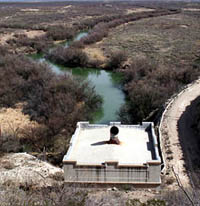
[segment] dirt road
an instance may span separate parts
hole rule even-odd
[[[166,161],[166,173],[170,173],[172,166],[173,166],[176,173],[178,174],[183,185],[186,187],[194,186],[195,183],[199,184],[199,180],[194,172],[194,168],[191,162],[196,159],[198,153],[196,141],[196,136],[191,128],[193,115],[192,115],[195,111],[197,100],[196,100],[200,95],[200,80],[199,80],[192,84],[176,96],[170,103],[163,117],[163,121],[161,123],[160,128],[162,141],[163,151]]]

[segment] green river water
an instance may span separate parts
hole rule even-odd
[[[120,83],[122,79],[122,75],[118,73],[92,68],[71,68],[65,67],[51,63],[42,56],[44,55],[34,55],[33,58],[39,60],[40,62],[44,62],[47,63],[56,74],[62,74],[66,73],[76,78],[81,78],[81,79],[89,81],[92,86],[94,86],[96,93],[100,95],[103,99],[103,103],[101,109],[94,114],[94,121],[91,123],[108,123],[111,121],[119,121],[117,113],[118,113],[120,108],[125,102],[125,96],[120,87]],[[81,32],[75,37],[74,41],[80,40],[81,38],[86,36],[88,32]],[[67,46],[71,43],[70,42],[66,42],[68,43],[65,43],[65,47],[69,47]]]

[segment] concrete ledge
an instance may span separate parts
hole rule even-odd
[[[131,163],[127,164],[120,164],[119,166],[119,163],[114,161],[107,161],[103,164],[77,164],[77,161],[73,160],[75,161],[71,160],[63,160],[63,162],[65,165],[69,164],[69,165],[73,164],[75,166],[88,166],[89,168],[89,166],[93,167],[91,166],[106,167],[108,165],[114,165],[117,167],[115,168],[130,167],[132,168],[137,167],[135,168],[142,167],[146,168],[150,165],[160,165],[161,163],[160,161],[154,160],[148,161],[147,164],[135,164]]]
[[[75,181],[77,182],[73,181],[64,181],[65,183],[80,184],[102,184],[106,185],[104,184],[120,185],[126,184],[127,186],[127,184],[132,185],[143,185],[141,186],[149,185],[156,186],[154,185],[159,186],[161,184],[161,180],[160,182],[94,182],[96,181],[92,182],[90,182],[84,181],[86,182],[80,181]]]
[[[142,167],[146,168],[149,166],[146,164],[122,164],[118,165],[118,162],[105,162],[105,164],[77,164],[77,162],[75,161],[70,161],[72,160],[69,161],[67,160],[62,162],[66,165],[69,164],[69,165],[73,164],[73,165],[78,167],[78,166],[82,167],[80,166],[85,166],[92,167],[96,166],[105,168],[107,164],[108,165],[116,165],[116,168],[130,167],[132,168],[137,167],[135,168]],[[151,162],[151,164],[159,165],[161,163],[157,162]]]

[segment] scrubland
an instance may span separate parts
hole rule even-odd
[[[126,94],[127,102],[118,113],[123,123],[137,123],[144,120],[158,121],[167,99],[186,85],[199,77],[200,67],[199,63],[200,39],[199,33],[200,27],[200,3],[189,3],[123,2],[110,3],[96,2],[59,2],[57,3],[0,3],[0,100],[1,114],[6,108],[19,109],[22,115],[26,115],[31,123],[20,129],[10,125],[10,132],[2,133],[1,140],[1,152],[33,152],[37,155],[45,150],[50,157],[50,161],[55,164],[60,164],[67,148],[69,139],[75,128],[77,121],[92,118],[92,114],[101,104],[102,100],[88,83],[77,80],[69,76],[55,76],[47,65],[36,63],[26,55],[36,53],[42,53],[53,62],[72,67],[83,66],[101,68],[124,74],[123,89]],[[112,189],[102,189],[97,187],[92,191],[88,189],[82,189],[72,185],[68,187],[50,188],[39,191],[35,191],[30,188],[23,187],[19,188],[12,188],[5,185],[0,187],[1,197],[0,204],[5,205],[128,205],[148,206],[159,205],[191,205],[181,190],[174,191],[168,187],[171,183],[169,179],[165,182],[164,178],[160,190],[139,190],[133,187],[124,186]],[[89,32],[88,36],[76,42],[71,44],[69,48],[64,48],[60,43],[73,39],[76,34],[83,30]],[[195,201],[198,188],[195,193],[188,191]]]

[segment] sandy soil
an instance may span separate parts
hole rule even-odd
[[[127,14],[135,13],[146,12],[153,11],[156,9],[142,8],[136,8],[132,9],[127,9]]]
[[[172,101],[164,116],[163,121],[161,125],[161,130],[163,145],[163,151],[165,155],[167,172],[167,173],[171,170],[172,166],[177,174],[178,174],[183,185],[188,188],[194,185],[194,171],[192,167],[191,160],[191,155],[195,155],[191,152],[196,146],[196,144],[193,137],[194,135],[191,128],[192,118],[191,111],[195,109],[195,105],[190,103],[194,100],[200,95],[200,79],[180,93],[174,101]],[[173,187],[173,183],[171,186]]]

